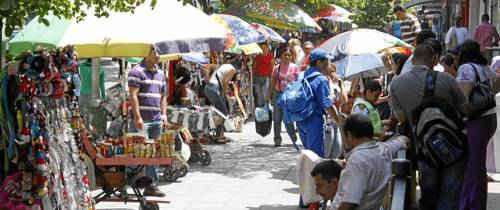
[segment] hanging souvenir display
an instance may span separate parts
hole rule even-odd
[[[63,49],[49,52],[43,49],[38,50],[33,53],[24,53],[18,56],[17,62],[10,63],[7,68],[0,72],[0,98],[1,103],[0,112],[2,137],[4,149],[8,158],[4,164],[10,164],[10,170],[3,172],[10,175],[3,182],[0,197],[0,209],[92,209],[93,207],[85,166],[80,157],[79,144],[80,140],[79,131],[80,131],[78,105],[73,96],[70,88],[72,75],[78,72],[78,66],[73,47],[69,46]]]

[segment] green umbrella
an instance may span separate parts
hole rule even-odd
[[[263,24],[272,27],[287,30],[321,30],[315,21],[308,14],[295,4],[282,0],[242,0],[237,2],[236,2],[225,10],[223,13],[237,16],[250,22],[254,22]]]
[[[50,14],[45,17],[51,25],[46,26],[42,23],[38,22],[37,18],[33,19],[9,42],[9,54],[16,55],[22,52],[27,50],[31,51],[36,49],[38,46],[42,46],[46,47],[50,49],[56,48],[61,39],[64,35],[66,30],[69,26],[71,22],[70,20],[62,19]]]

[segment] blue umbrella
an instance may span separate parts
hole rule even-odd
[[[266,38],[270,39],[272,41],[285,43],[286,41],[282,36],[272,29],[264,25],[256,23],[252,24],[252,26],[258,31],[266,36]]]
[[[231,29],[235,36],[239,45],[244,45],[253,43],[257,43],[266,41],[266,39],[264,35],[259,32],[253,27],[248,23],[241,19],[235,16],[218,14],[218,16],[222,18],[228,25]]]
[[[186,53],[181,55],[182,59],[188,61],[193,62],[199,64],[208,64],[209,62],[208,58],[203,55],[205,54],[201,53]]]

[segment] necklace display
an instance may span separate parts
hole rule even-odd
[[[0,97],[1,101],[0,114],[3,123],[0,125],[3,142],[2,146],[7,158],[4,161],[4,174],[8,175],[3,181],[0,192],[0,208],[13,209],[89,209],[93,208],[85,165],[80,156],[80,131],[81,127],[77,101],[70,87],[72,75],[78,73],[78,65],[73,48],[69,46],[60,51],[53,51],[39,50],[33,53],[25,53],[21,55],[18,62],[11,62],[4,71],[0,71]]]

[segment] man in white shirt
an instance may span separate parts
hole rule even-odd
[[[461,17],[457,17],[455,21],[455,26],[450,27],[450,28],[446,35],[445,41],[447,49],[445,50],[449,51],[462,44],[468,37],[468,32],[467,28],[461,26]],[[452,42],[452,38],[455,38],[456,42],[454,43]]]
[[[431,38],[436,39],[436,36],[431,30],[425,29],[418,34],[416,40],[417,46],[420,45],[426,40]],[[413,65],[411,61],[413,57],[413,55],[411,55],[405,63],[402,69],[401,74],[404,74],[411,71],[413,67]],[[440,64],[438,63],[434,68],[434,70],[442,72],[444,71],[444,67]],[[441,53],[442,47],[441,50],[438,52]]]
[[[373,139],[374,131],[370,120],[366,117],[360,114],[354,114],[347,118],[342,129],[345,136],[343,142],[347,151],[346,160],[347,160],[346,167],[341,173],[337,191],[332,204],[333,210],[379,210],[382,204],[385,195],[386,195],[388,183],[391,176],[391,171],[392,155],[409,144],[409,139],[404,136],[400,136],[392,140],[385,142],[375,142]],[[325,198],[329,200],[328,194],[320,191]],[[335,187],[336,183],[331,183]]]

